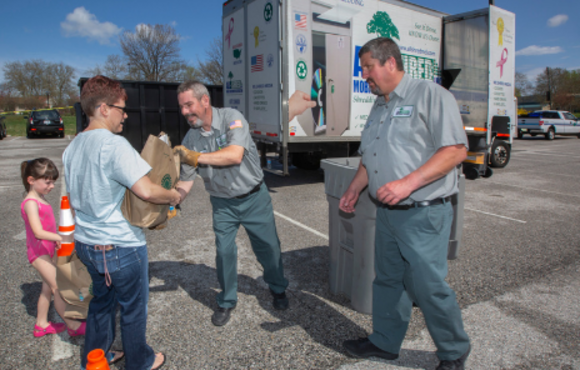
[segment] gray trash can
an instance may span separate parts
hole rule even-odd
[[[372,314],[372,283],[375,277],[374,264],[374,249],[376,214],[377,201],[370,197],[367,188],[361,193],[354,214],[348,214],[339,210],[340,199],[350,184],[359,166],[361,157],[352,158],[337,158],[321,160],[321,166],[325,175],[325,191],[329,205],[329,235],[330,257],[330,291],[334,294],[339,294],[349,298],[354,309],[360,312]],[[448,255],[448,259],[457,259],[463,224],[463,204],[465,184],[465,178],[462,173],[459,180],[459,194],[453,197],[454,219],[451,231]]]
[[[340,199],[350,184],[359,166],[361,157],[339,158],[321,160],[321,164],[325,177],[325,189],[329,206],[329,234],[330,256],[330,291],[334,294],[340,294],[350,299],[354,309],[360,312],[370,314],[372,310],[372,282],[375,276],[374,267],[374,249],[376,210],[376,205],[366,189],[360,194],[356,207],[356,211],[352,214],[348,214],[339,210],[339,203]]]

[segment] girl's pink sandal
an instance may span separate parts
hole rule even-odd
[[[86,322],[82,322],[80,326],[75,330],[69,329],[67,327],[67,331],[69,335],[69,336],[73,337],[76,336],[85,335],[86,327]]]
[[[63,332],[67,326],[63,323],[53,323],[49,322],[49,324],[46,328],[42,328],[36,325],[35,324],[33,333],[34,337],[41,337],[48,334],[55,334]]]

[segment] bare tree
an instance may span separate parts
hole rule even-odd
[[[29,105],[38,106],[43,99],[38,97],[47,97],[43,100],[48,104],[49,97],[52,103],[58,105],[65,104],[75,89],[73,81],[75,72],[73,68],[63,63],[50,63],[40,60],[30,60],[30,61],[6,63],[3,68],[6,89],[17,92],[22,102],[29,102]]]
[[[72,82],[75,74],[74,68],[63,63],[53,64],[48,65],[45,73],[46,85],[46,91],[49,92],[55,105],[62,106],[66,104],[71,94],[74,94],[75,86]]]
[[[128,71],[128,67],[127,62],[124,58],[117,54],[113,54],[108,56],[103,67],[103,74],[110,78],[118,80],[121,79],[125,79]]]
[[[207,84],[218,85],[223,85],[224,81],[223,66],[223,43],[221,38],[214,38],[209,48],[205,52],[207,57],[205,62],[198,61],[198,69],[202,77],[201,80]]]
[[[532,93],[532,89],[533,87],[527,76],[524,74],[516,71],[515,76],[515,95],[518,97],[526,96]]]
[[[125,31],[119,38],[123,53],[129,65],[129,76],[151,81],[165,81],[181,69],[182,62],[180,58],[180,49],[179,45],[180,37],[171,25],[150,25],[141,24],[136,27],[135,32]]]
[[[99,75],[104,75],[103,69],[101,65],[97,64],[96,64],[94,68],[90,68],[86,70],[85,69],[84,76],[89,77],[93,77]]]
[[[536,95],[540,101],[548,102],[547,91],[550,97],[549,101],[552,109],[574,110],[580,108],[580,70],[569,71],[561,68],[548,68],[536,78]]]

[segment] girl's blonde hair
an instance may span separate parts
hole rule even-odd
[[[37,158],[32,160],[26,161],[21,162],[21,174],[22,182],[27,192],[31,191],[30,190],[30,185],[27,180],[30,175],[36,180],[41,178],[49,180],[57,180],[59,176],[59,172],[57,167],[50,159],[46,158]]]

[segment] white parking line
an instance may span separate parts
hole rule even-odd
[[[576,155],[562,154],[558,154],[550,153],[543,151],[536,150],[530,151],[532,150],[527,150],[523,152],[517,152],[513,154],[517,154],[518,157],[524,154],[534,154],[544,156],[548,155],[553,156],[567,157],[572,159],[573,158],[579,158],[580,156]]]
[[[569,196],[576,197],[580,198],[580,195],[568,194],[550,191],[522,186],[509,184],[498,182],[491,180],[488,179],[487,182],[493,183],[495,184],[508,186],[525,189],[528,190],[532,190],[542,192],[559,195],[564,196]]]
[[[560,176],[576,178],[580,178],[580,175],[574,175],[558,173],[548,172],[547,172],[543,170],[540,172],[543,174]],[[537,174],[538,172],[538,170],[534,170],[518,169],[520,171],[524,172],[528,172]]]
[[[274,211],[274,214],[279,217],[284,219],[312,233],[325,239],[325,240],[329,240],[329,236],[319,232],[303,224],[277,212],[278,211]]]
[[[469,210],[470,211],[484,214],[496,217],[513,221],[525,224],[528,222],[526,221],[520,220],[512,218],[491,213],[479,210],[472,209],[465,207],[464,208],[465,210]]]

